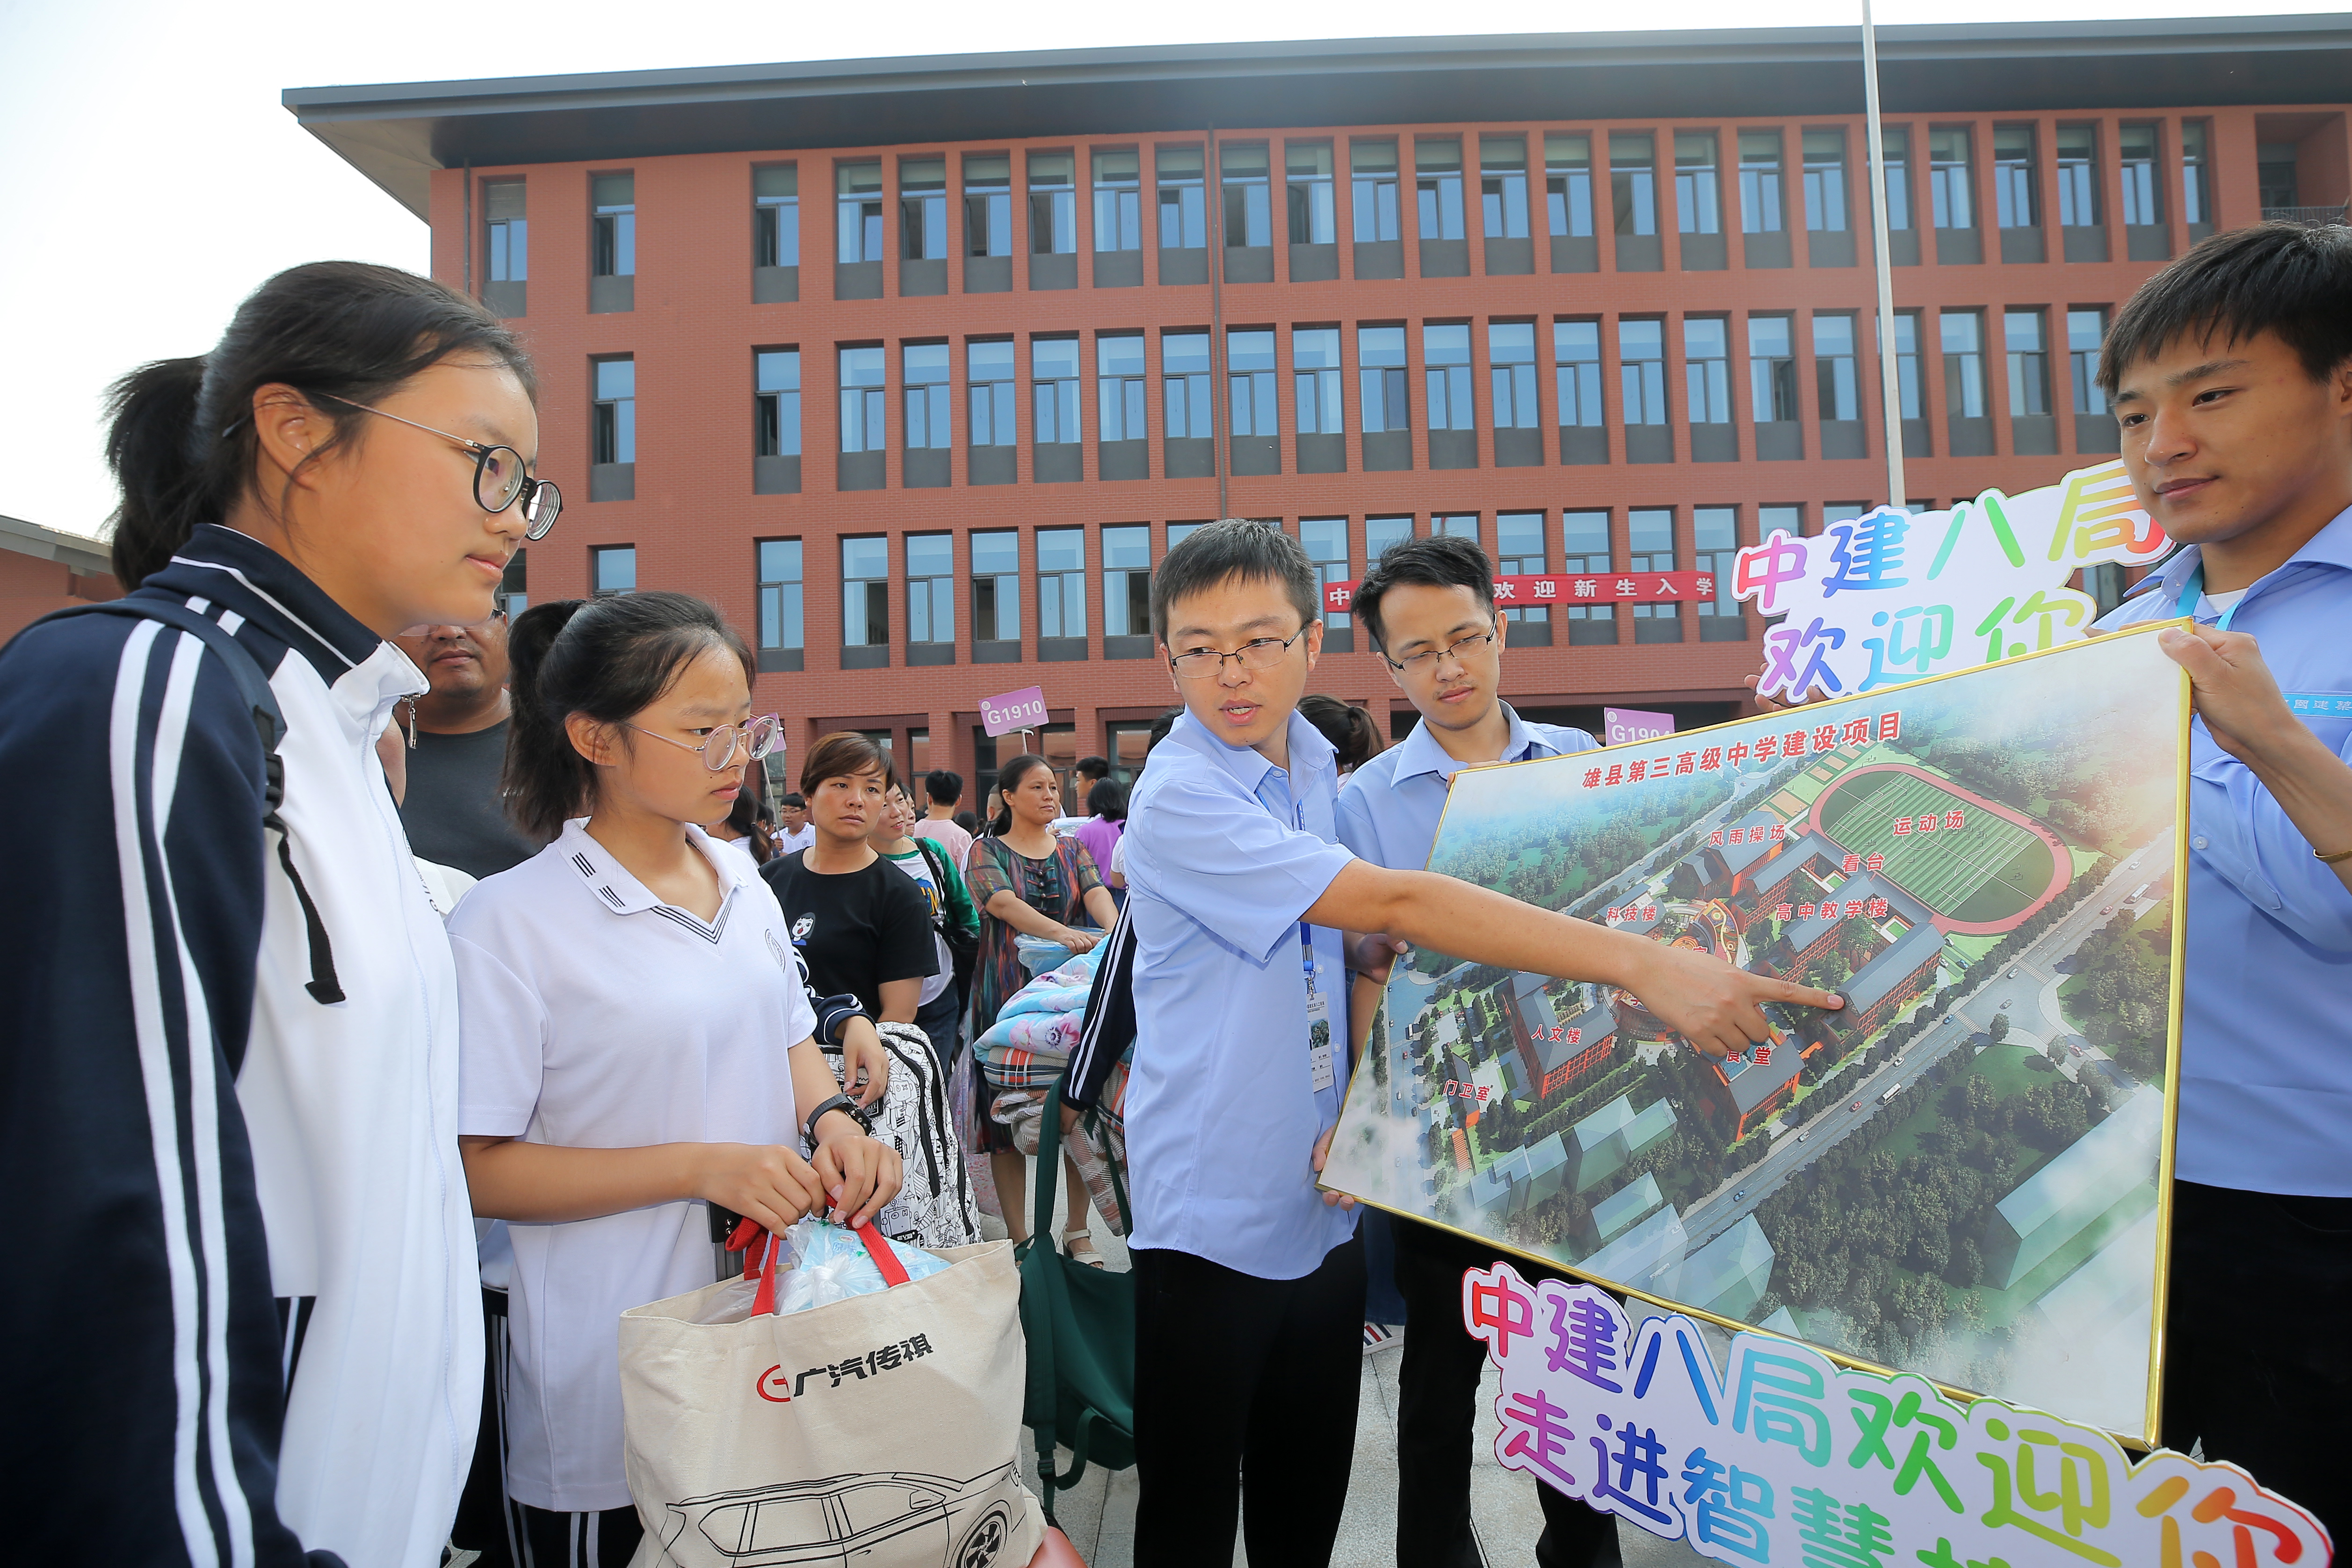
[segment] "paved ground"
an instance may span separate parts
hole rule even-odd
[[[1337,1568],[1417,1568],[1394,1560],[1397,1379],[1402,1352],[1396,1350],[1366,1358],[1360,1398],[1355,1476],[1332,1564]],[[1534,1546],[1543,1523],[1531,1479],[1501,1468],[1494,1458],[1496,1375],[1490,1368],[1482,1398],[1472,1475],[1474,1523],[1488,1568],[1518,1568],[1534,1563]],[[1111,1474],[1091,1469],[1076,1488],[1056,1497],[1056,1516],[1090,1568],[1128,1568],[1132,1562],[1137,1490],[1134,1470]],[[1680,1568],[1706,1562],[1680,1542],[1664,1542],[1621,1524],[1620,1540],[1625,1568]],[[1096,1223],[1094,1239],[1115,1270],[1128,1267],[1125,1247]],[[1024,1430],[1023,1470],[1028,1486],[1037,1490],[1034,1450]],[[1239,1568],[1248,1561],[1237,1543],[1233,1562]],[[984,1221],[992,1235],[1003,1234],[995,1221]]]

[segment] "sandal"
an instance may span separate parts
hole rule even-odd
[[[1099,1270],[1107,1267],[1105,1258],[1093,1247],[1089,1229],[1082,1228],[1064,1232],[1063,1249],[1065,1256],[1073,1260]]]

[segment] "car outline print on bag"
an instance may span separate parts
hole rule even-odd
[[[1013,1534],[1020,1486],[1013,1462],[962,1482],[919,1472],[882,1472],[845,1475],[714,1493],[668,1505],[663,1548],[670,1562],[715,1568],[835,1568],[877,1560],[941,1564],[941,1568],[993,1568]],[[900,1494],[900,1503],[873,1497],[853,1507],[858,1492]],[[861,1526],[858,1516],[877,1506],[886,1511]],[[939,1556],[908,1552],[936,1542]],[[812,1523],[824,1532],[824,1539],[808,1539]],[[767,1510],[778,1515],[772,1524],[760,1516]],[[904,1540],[911,1532],[922,1532],[920,1541]]]

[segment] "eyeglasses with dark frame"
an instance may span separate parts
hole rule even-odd
[[[1381,656],[1392,670],[1417,674],[1430,674],[1445,657],[1451,656],[1458,662],[1466,662],[1469,656],[1495,642],[1497,633],[1491,631],[1465,636],[1440,649],[1426,649],[1410,655],[1401,661],[1389,658],[1384,651]]]
[[[1245,642],[1239,649],[1225,653],[1212,649],[1196,649],[1171,656],[1170,666],[1179,680],[1200,680],[1212,678],[1221,672],[1224,662],[1232,659],[1246,669],[1267,670],[1280,664],[1289,650],[1316,622],[1310,621],[1289,638],[1261,637]]]
[[[719,726],[707,731],[702,745],[695,746],[635,724],[627,727],[701,756],[705,768],[713,772],[723,771],[734,762],[740,747],[748,760],[762,759],[782,747],[781,716],[771,713],[734,724]]]
[[[563,506],[560,491],[553,483],[529,477],[522,455],[511,446],[485,444],[335,394],[318,394],[327,399],[450,440],[476,455],[473,494],[478,504],[487,512],[494,515],[520,501],[527,541],[542,540],[554,525]],[[486,493],[485,478],[490,479],[493,487]]]

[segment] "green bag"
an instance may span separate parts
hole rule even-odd
[[[1052,1215],[1061,1167],[1061,1085],[1050,1089],[1040,1123],[1032,1234],[1015,1251],[1021,1281],[1020,1315],[1027,1346],[1027,1374],[1023,1420],[1034,1432],[1045,1516],[1054,1521],[1054,1491],[1076,1485],[1090,1462],[1116,1471],[1135,1464],[1135,1284],[1132,1273],[1116,1273],[1070,1260],[1052,1244]],[[1116,1164],[1112,1165],[1114,1194],[1131,1234],[1132,1222]],[[1053,1466],[1058,1444],[1066,1444],[1072,1455],[1068,1469],[1057,1474]]]

